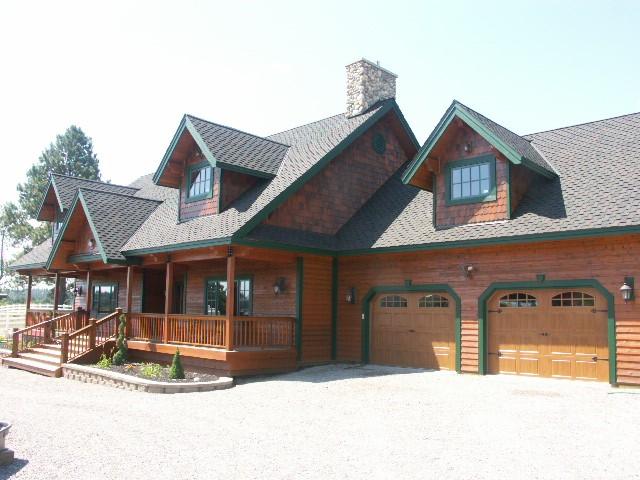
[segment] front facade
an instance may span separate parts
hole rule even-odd
[[[107,318],[120,307],[126,314],[130,350],[140,358],[166,360],[179,346],[187,364],[238,375],[291,370],[301,365],[346,361],[453,370],[460,373],[525,375],[640,385],[640,312],[633,290],[640,251],[639,168],[640,115],[635,114],[521,137],[455,100],[421,148],[395,102],[395,75],[364,59],[347,67],[347,112],[267,137],[260,137],[185,115],[156,172],[123,187],[53,174],[37,219],[52,222],[52,238],[18,260],[12,267],[24,275],[75,278],[75,318]],[[58,314],[30,311],[27,324],[42,324]],[[82,330],[87,320],[79,320],[65,335]],[[72,360],[81,361],[88,352],[79,352]]]

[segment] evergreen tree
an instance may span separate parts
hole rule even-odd
[[[125,331],[126,329],[126,315],[122,314],[120,317],[120,322],[118,330],[118,337],[116,343],[117,350],[112,359],[114,365],[121,365],[125,363],[127,358],[127,352],[128,350]]]
[[[176,349],[176,353],[174,354],[171,367],[170,366],[169,377],[172,379],[184,379],[185,377],[184,371],[181,363],[181,359],[179,349]]]

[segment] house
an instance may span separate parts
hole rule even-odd
[[[12,264],[14,269],[30,278],[41,275],[76,278],[75,312],[66,313],[29,311],[27,331],[17,333],[13,358],[4,359],[9,365],[55,374],[61,361],[80,361],[113,336],[117,307],[126,313],[130,352],[141,359],[167,360],[179,344],[185,363],[238,375],[291,370],[303,365],[335,361],[364,362],[452,370],[462,373],[494,373],[605,381],[613,384],[640,385],[640,311],[633,292],[640,251],[640,113],[520,136],[455,100],[420,148],[395,99],[396,75],[365,59],[347,66],[347,112],[263,138],[185,114],[156,171],[125,187],[52,174],[37,220],[52,223],[52,237]]]

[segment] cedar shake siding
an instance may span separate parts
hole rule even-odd
[[[357,211],[396,171],[401,166],[409,160],[396,134],[390,118],[386,116],[309,181],[297,192],[283,203],[264,223],[270,225],[327,234],[335,234]],[[386,151],[382,154],[377,153],[373,147],[374,136],[382,134],[386,141]]]
[[[240,173],[230,170],[222,170],[221,175],[222,181],[221,200],[220,211],[224,210],[234,201],[257,184],[261,180],[250,175]]]
[[[509,215],[507,211],[508,179],[507,171],[509,167],[508,160],[481,136],[465,125],[460,122],[461,125],[454,127],[454,131],[447,139],[446,143],[439,146],[436,158],[439,160],[439,172],[435,175],[436,189],[436,227],[443,227],[508,219]],[[496,200],[480,201],[473,203],[466,203],[458,205],[447,205],[447,198],[450,194],[446,171],[450,162],[476,158],[487,154],[495,156],[495,166]],[[471,145],[470,152],[465,152],[465,145]]]
[[[462,298],[462,371],[476,373],[478,369],[478,298],[493,282],[535,281],[538,274],[544,274],[547,280],[595,279],[614,295],[615,302],[618,383],[640,384],[640,317],[636,302],[624,303],[618,291],[625,274],[635,272],[629,265],[629,259],[640,255],[640,234],[622,236],[537,243],[526,246],[500,246],[353,257],[340,257],[339,262],[339,294],[354,286],[357,294],[356,304],[346,304],[340,295],[338,301],[338,361],[362,361],[361,300],[373,286],[402,286],[407,279],[414,284],[448,284]],[[476,270],[470,279],[463,274],[462,265],[472,264]]]
[[[202,216],[211,215],[219,213],[219,206],[220,168],[212,168],[212,174],[213,178],[211,195],[204,199],[192,201],[188,201],[187,197],[188,189],[188,170],[190,166],[202,164],[205,161],[203,157],[192,154],[187,161],[187,165],[184,170],[184,174],[181,182],[180,195],[180,205],[179,216],[180,220],[186,220]]]

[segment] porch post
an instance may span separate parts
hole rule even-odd
[[[236,259],[230,246],[227,259],[227,288],[226,311],[226,320],[225,342],[227,350],[232,350],[234,341],[234,322],[235,300],[235,279]]]
[[[133,277],[133,266],[128,266],[127,269],[126,283],[127,285],[127,292],[125,310],[128,315],[131,312],[132,304],[132,299]]]
[[[27,292],[26,299],[25,325],[28,326],[29,324],[29,317],[30,313],[29,312],[31,308],[32,292],[32,288],[33,278],[32,274],[28,274]]]
[[[171,312],[172,303],[173,285],[173,263],[169,260],[166,265],[165,297],[165,314],[163,332],[163,343],[168,343],[169,327],[169,316]]]
[[[56,315],[56,311],[58,310],[59,298],[60,276],[59,272],[55,272],[55,282],[53,300],[53,317],[57,316]]]
[[[86,302],[87,318],[91,317],[92,303],[92,297],[91,274],[91,270],[87,270],[86,281]]]

